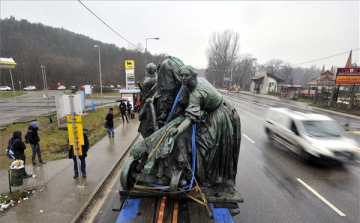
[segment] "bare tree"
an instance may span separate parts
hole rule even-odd
[[[257,63],[257,58],[253,57],[253,55],[251,54],[240,55],[240,62],[236,63],[235,69],[235,83],[239,85],[244,89],[247,89],[247,86],[250,86],[251,82],[250,78],[254,75]]]
[[[223,78],[227,72],[229,74],[239,59],[239,55],[240,45],[239,40],[240,36],[238,33],[229,29],[222,32],[218,31],[213,33],[209,40],[209,45],[206,51],[206,54],[208,62],[208,65],[211,69],[219,71],[216,74],[211,75],[214,82],[215,80],[217,84],[223,83]],[[222,73],[224,75],[218,75]]]

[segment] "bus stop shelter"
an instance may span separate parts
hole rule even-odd
[[[121,98],[124,98],[128,100],[131,104],[133,109],[135,108],[135,103],[136,103],[135,99],[135,95],[139,95],[140,93],[140,89],[122,89],[120,90],[119,91],[119,92],[121,96]]]

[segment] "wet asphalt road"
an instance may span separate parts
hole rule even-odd
[[[264,131],[264,116],[267,106],[287,107],[296,110],[319,112],[314,110],[305,104],[296,102],[292,103],[255,97],[250,95],[237,95],[239,98],[226,97],[235,107],[240,115],[242,126],[242,139],[236,186],[238,190],[244,198],[245,202],[240,204],[241,214],[234,217],[234,222],[263,223],[320,222],[328,223],[349,222],[360,222],[360,163],[355,162],[341,166],[324,163],[306,164],[299,158],[277,142],[271,144]],[[112,211],[112,207],[117,207],[119,203],[119,195],[117,191],[119,184],[119,179],[110,192],[96,217],[94,222],[115,222],[119,213]],[[352,123],[351,130],[359,130],[356,124],[360,124],[359,120],[342,116],[325,114],[330,116],[339,122]],[[307,188],[304,184],[311,188],[329,203],[327,204]],[[352,137],[359,139],[359,134]]]
[[[41,116],[49,114],[48,106],[46,97],[44,97],[46,91],[28,91],[26,95],[8,98],[0,98],[0,126],[13,123],[15,121],[20,118],[25,117]],[[49,99],[49,106],[52,112],[56,111],[55,99],[55,95],[59,95],[64,94],[64,91],[50,90],[48,91]],[[104,97],[103,99],[104,103],[115,102],[114,97]],[[86,106],[90,105],[91,101],[90,96],[86,96],[85,102]],[[100,103],[101,99],[97,98],[93,100],[96,104]],[[55,122],[57,117],[52,116]],[[67,93],[71,91],[66,91]]]
[[[267,106],[289,107],[295,110],[312,110],[303,103],[289,103],[254,97],[250,95],[241,95],[240,99],[228,98],[240,114],[242,126],[242,139],[236,187],[246,201],[240,205],[241,214],[234,217],[235,222],[274,222],[279,223],[284,222],[360,222],[360,163],[356,162],[343,165],[332,165],[325,163],[306,164],[302,160],[278,143],[273,143],[268,140],[264,130],[264,117]],[[355,124],[351,127],[355,129],[360,120],[351,118],[327,114],[339,122],[346,122]],[[359,139],[359,134],[352,137]]]

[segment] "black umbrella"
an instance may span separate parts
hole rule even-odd
[[[128,99],[122,98],[119,99],[115,101],[118,102],[128,101]]]

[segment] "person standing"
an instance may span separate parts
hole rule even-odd
[[[39,145],[40,139],[38,133],[38,123],[36,122],[31,122],[28,128],[28,132],[27,133],[29,142],[32,149],[32,164],[35,165],[36,165],[35,159],[37,153],[38,157],[39,163],[43,164],[47,164],[46,163],[41,157],[40,143]]]
[[[79,154],[79,159],[81,163],[81,169],[82,177],[85,178],[86,178],[86,165],[85,158],[87,157],[87,153],[89,148],[89,143],[88,138],[86,133],[84,132],[83,136],[84,138],[84,145],[81,146],[82,150],[82,155],[80,156]],[[74,150],[72,144],[69,149],[69,159],[73,159],[74,165],[74,179],[78,177],[79,173],[78,174],[77,162],[77,158],[75,153],[74,155]]]
[[[123,123],[125,122],[124,119],[124,115],[128,124],[129,123],[128,118],[126,114],[126,103],[125,105],[124,101],[122,101],[119,106],[120,111],[122,116]]]
[[[131,114],[132,106],[130,102],[131,101],[127,101],[127,106],[126,104],[129,118],[131,118]]]
[[[114,131],[113,127],[114,129],[113,114],[113,108],[110,108],[107,115],[106,116],[105,121],[106,119],[107,123],[108,133],[110,138],[113,137],[114,139]]]
[[[13,148],[15,155],[16,159],[19,159],[23,161],[24,163],[24,169],[23,178],[28,178],[32,176],[26,172],[25,166],[26,162],[26,157],[24,151],[26,149],[26,145],[25,144],[22,140],[22,135],[21,131],[17,131],[13,132],[13,137],[9,140],[9,144],[10,144],[14,143]]]

